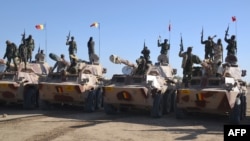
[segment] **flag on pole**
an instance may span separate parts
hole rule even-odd
[[[39,30],[43,30],[44,28],[44,24],[37,24],[36,26],[35,24],[35,28]]]
[[[96,27],[96,29],[99,25],[98,22],[95,22],[91,24],[90,27]]]
[[[232,21],[235,22],[236,20],[236,16],[232,16]]]

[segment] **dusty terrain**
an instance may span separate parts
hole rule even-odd
[[[166,115],[158,119],[151,118],[147,112],[139,111],[134,111],[123,113],[116,115],[106,115],[102,109],[93,113],[84,113],[82,109],[75,107],[57,107],[52,110],[47,111],[39,110],[24,110],[18,106],[10,106],[8,107],[0,107],[0,140],[7,141],[83,141],[155,141],[188,140],[211,141],[223,141],[223,125],[227,124],[227,117],[210,115],[191,115],[186,118],[188,119],[179,120],[175,119],[174,114]],[[247,119],[241,124],[246,124],[250,125],[250,97],[248,93],[248,100]]]

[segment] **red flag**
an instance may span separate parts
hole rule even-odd
[[[235,22],[236,20],[236,16],[232,16],[232,21]]]
[[[43,30],[44,29],[44,25],[43,24],[39,24],[34,27],[39,30]]]
[[[168,29],[170,32],[171,30],[171,24],[169,24]]]

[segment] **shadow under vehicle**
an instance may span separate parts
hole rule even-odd
[[[172,69],[169,63],[161,63],[159,62],[154,65],[152,65],[151,61],[146,63],[146,67],[141,67],[141,63],[144,58],[142,57],[136,60],[137,64],[134,64],[115,55],[110,55],[110,61],[116,64],[125,64],[122,70],[124,74],[114,74],[111,79],[109,84],[103,87],[104,103],[104,109],[107,114],[115,114],[119,112],[135,109],[142,109],[150,111],[152,117],[160,117],[164,114],[171,112],[173,109],[173,98],[176,93],[176,83],[174,80],[174,76],[176,73],[176,69]]]
[[[196,112],[212,114],[225,115],[229,117],[229,122],[235,124],[239,124],[246,116],[246,109],[247,105],[246,101],[247,87],[247,83],[241,79],[246,75],[246,70],[241,70],[237,63],[237,57],[231,55],[226,57],[225,62],[221,65],[205,60],[200,67],[194,67],[190,84],[188,84],[188,87],[182,87],[178,89],[176,97],[175,112],[176,118],[180,119],[185,117],[186,114]]]
[[[75,68],[75,73],[71,73],[66,70],[59,72],[50,72],[44,81],[40,81],[39,83],[40,105],[42,109],[49,109],[52,105],[57,104],[66,105],[79,106],[83,106],[86,112],[93,112],[103,106],[102,86],[104,85],[104,74],[106,73],[106,69],[102,67],[102,65],[98,62],[99,58],[96,56],[93,63],[78,59]],[[57,61],[61,59],[58,56],[52,53],[49,55],[51,59]]]
[[[6,67],[5,62],[6,61],[2,60],[0,62],[0,103],[3,104],[22,104],[24,109],[33,109],[37,107],[38,107],[38,101],[39,97],[38,84],[39,80],[45,78],[49,71],[50,67],[46,62],[27,62],[26,67],[26,69],[24,63],[25,62],[18,63],[16,71],[13,64],[11,64],[10,69],[9,71],[6,71]]]

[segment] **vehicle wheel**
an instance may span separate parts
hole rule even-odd
[[[97,90],[96,95],[96,109],[101,109],[103,105],[103,100],[102,89],[101,88]]]
[[[28,88],[26,92],[25,94],[24,92],[23,99],[24,99],[23,106],[24,109],[35,109],[38,105],[38,95],[37,91],[33,88]]]
[[[88,112],[94,112],[96,108],[96,95],[95,91],[90,91],[87,98],[85,106],[85,111]]]
[[[154,98],[153,105],[153,106],[151,110],[151,116],[155,118],[160,118],[163,114],[163,98],[162,94],[156,94]]]
[[[163,99],[163,113],[166,114],[170,113],[171,112],[171,108],[172,102],[171,103],[172,97],[172,95],[168,90],[165,94],[164,92]]]
[[[174,96],[174,110],[176,119],[183,119],[185,116],[184,110],[178,107],[177,104],[177,94],[172,95]]]
[[[117,114],[117,110],[118,112],[117,107],[116,109],[113,105],[109,104],[105,104],[104,102],[104,110],[106,114],[111,115]]]
[[[50,110],[51,108],[51,104],[47,101],[43,100],[39,100],[39,109],[44,110]]]
[[[239,124],[240,123],[241,115],[241,102],[240,98],[236,98],[236,101],[234,106],[230,113],[229,118],[229,122],[232,124]]]
[[[245,99],[247,99],[245,95],[242,95],[241,98],[241,120],[244,120],[246,118],[247,106],[247,100]]]

